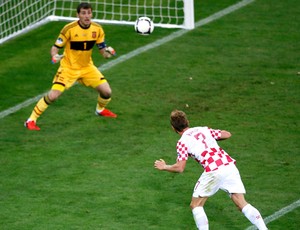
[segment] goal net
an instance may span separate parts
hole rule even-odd
[[[170,28],[175,28],[194,29],[194,0],[91,0],[86,2],[92,3],[93,11],[93,20],[100,23],[109,23],[134,25],[136,19],[141,16],[146,16],[152,19],[155,26]],[[76,7],[83,1],[75,0],[2,0],[0,3],[0,44],[9,39],[37,27],[50,21],[61,20],[71,21],[77,19],[76,14]]]

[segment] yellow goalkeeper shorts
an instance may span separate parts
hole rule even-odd
[[[107,81],[99,70],[94,66],[88,66],[90,67],[86,67],[79,69],[81,70],[67,68],[63,67],[59,67],[55,76],[54,76],[52,89],[58,90],[60,91],[64,91],[64,89],[68,89],[73,86],[76,82],[80,82],[79,83],[89,87],[95,88],[100,85]]]

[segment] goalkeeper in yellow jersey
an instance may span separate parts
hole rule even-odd
[[[91,21],[92,15],[92,6],[88,3],[81,3],[77,8],[77,15],[79,19],[66,25],[61,31],[55,43],[51,49],[52,63],[61,63],[54,78],[51,90],[42,98],[38,102],[35,106],[30,116],[25,123],[25,127],[30,130],[40,130],[36,123],[37,120],[49,106],[52,103],[67,89],[71,87],[77,82],[89,87],[95,88],[99,92],[96,110],[96,114],[100,116],[117,118],[117,115],[105,108],[111,99],[111,90],[110,85],[93,63],[91,56],[93,46],[96,44],[100,52],[104,58],[109,58],[115,55],[115,50],[111,47],[107,47],[105,43],[105,35],[101,26]],[[59,51],[64,47],[64,52],[60,56]]]

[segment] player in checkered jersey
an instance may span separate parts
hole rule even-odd
[[[188,157],[195,159],[204,169],[204,171],[196,183],[194,189],[190,205],[197,228],[201,230],[208,230],[209,228],[208,220],[205,212],[203,208],[207,199],[215,194],[220,189],[228,193],[233,202],[238,208],[248,219],[252,223],[260,230],[266,230],[267,228],[259,211],[245,200],[244,195],[246,192],[238,170],[235,164],[235,160],[228,155],[218,144],[217,141],[228,139],[231,135],[231,133],[225,130],[217,130],[206,127],[189,127],[189,122],[184,111],[173,110],[170,119],[172,127],[181,137],[177,143],[177,160],[175,164],[168,166],[163,159],[155,160],[154,167],[161,170],[180,173],[184,171]]]

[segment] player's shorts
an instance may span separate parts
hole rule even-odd
[[[83,68],[79,70],[70,69],[70,68],[59,67],[55,76],[53,80],[53,84],[52,89],[55,89],[60,91],[64,91],[64,89],[68,89],[74,85],[76,81],[77,82],[90,87],[95,88],[103,83],[107,81],[98,69],[93,65],[91,65],[91,66]]]
[[[234,163],[228,165],[224,166],[215,171],[207,172],[203,172],[196,184],[194,188],[193,197],[209,197],[215,194],[220,189],[228,193],[229,195],[233,193],[241,193],[245,195],[246,191],[242,181],[238,170]]]

